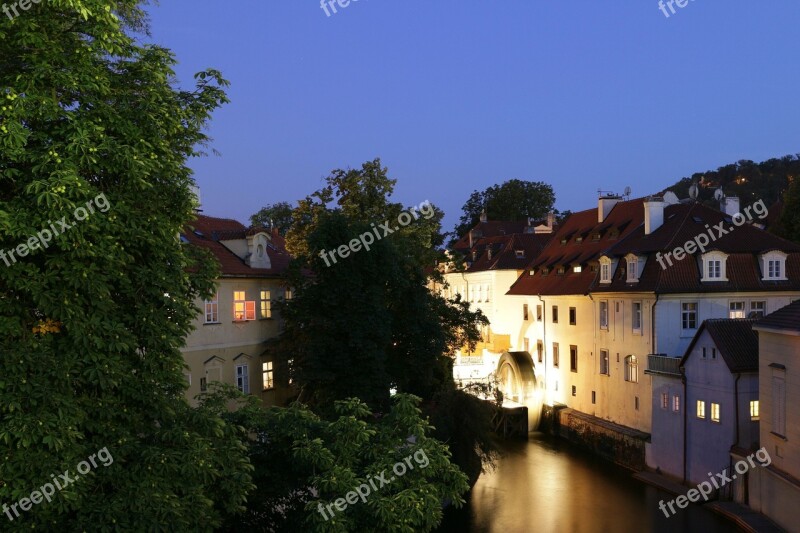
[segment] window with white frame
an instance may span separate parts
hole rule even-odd
[[[766,301],[751,301],[750,304],[749,318],[763,318],[765,315],[766,305]]]
[[[701,419],[705,419],[706,417],[705,401],[699,400],[697,402],[697,408],[696,412],[697,418]]]
[[[263,390],[270,390],[274,388],[274,378],[273,361],[267,361],[262,363],[262,380]]]
[[[727,281],[726,272],[726,267],[727,255],[721,252],[715,251],[713,252],[709,252],[703,255],[703,276],[702,281]]]
[[[733,301],[729,303],[729,318],[734,319],[741,319],[745,318],[745,302],[741,301]]]
[[[682,305],[682,312],[681,317],[683,330],[692,330],[697,329],[698,320],[697,303],[695,302],[684,302]]]
[[[272,310],[271,291],[267,290],[261,290],[260,293],[260,304],[261,318],[272,318]]]
[[[629,255],[626,257],[627,265],[627,282],[637,282],[639,278],[639,274],[638,270],[639,268],[638,257],[634,255]]]
[[[630,355],[625,358],[625,380],[632,383],[639,383],[639,369],[638,360],[635,355]]]
[[[632,302],[632,329],[634,333],[641,333],[642,327],[642,302]]]
[[[600,283],[611,283],[611,261],[608,257],[604,257],[600,259]]]
[[[610,375],[609,360],[609,354],[608,350],[600,350],[600,374],[606,375]]]
[[[218,293],[216,293],[211,300],[205,300],[204,304],[205,314],[205,323],[218,323]]]
[[[787,280],[785,264],[787,256],[785,253],[778,251],[772,251],[762,255],[762,280]]]
[[[599,300],[599,328],[608,330],[608,300]]]
[[[713,403],[712,401],[711,406],[710,418],[714,422],[720,423],[720,405],[717,403]]]
[[[242,392],[249,395],[249,379],[248,364],[238,364],[235,368],[236,383],[236,387]]]
[[[248,321],[255,320],[255,301],[250,301],[246,300],[246,291],[234,291],[234,321]]]

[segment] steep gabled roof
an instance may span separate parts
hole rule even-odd
[[[757,372],[759,347],[757,333],[752,329],[757,319],[710,319],[704,321],[692,340],[680,362],[681,368],[685,365],[689,358],[695,345],[701,337],[704,331],[708,331],[722,358],[732,373],[747,372]]]
[[[513,234],[518,233],[524,233],[526,227],[528,223],[527,221],[485,221],[477,224],[468,232],[459,239],[453,246],[453,250],[463,253],[467,253],[471,250],[470,241],[470,234],[473,234],[473,247],[477,240],[484,238],[488,238]]]
[[[189,224],[182,234],[189,243],[209,250],[216,258],[220,265],[222,277],[277,277],[284,273],[289,265],[290,257],[285,248],[285,241],[277,232],[262,228],[248,228],[236,220],[198,215],[196,220]],[[250,267],[243,258],[238,256],[221,242],[227,240],[240,240],[260,232],[266,233],[270,240],[266,251],[272,267],[268,269]]]
[[[476,254],[476,260],[472,262],[466,272],[477,272],[491,270],[523,270],[529,262],[538,255],[552,236],[552,234],[519,233],[515,234],[485,238],[478,241],[472,249]]]

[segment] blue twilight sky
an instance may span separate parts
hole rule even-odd
[[[800,152],[800,40],[797,33],[800,7],[798,0],[693,0],[667,19],[655,0],[401,0],[359,0],[327,17],[317,0],[243,0],[235,2],[175,0],[150,7],[153,41],[172,49],[180,62],[177,72],[182,86],[188,87],[195,72],[207,67],[219,68],[231,82],[230,103],[215,114],[210,132],[221,155],[192,161],[206,214],[243,220],[268,203],[297,200],[319,188],[331,169],[357,166],[379,156],[398,182],[394,199],[410,206],[427,199],[446,210],[445,230],[451,230],[469,193],[512,178],[547,181],[555,187],[558,209],[582,210],[594,206],[597,188],[620,192],[629,184],[635,197],[655,192],[683,177],[742,159],[761,160]]]

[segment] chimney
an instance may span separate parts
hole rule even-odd
[[[738,197],[733,196],[731,197],[724,197],[722,201],[721,209],[726,215],[733,216],[740,212],[740,201]]]
[[[551,229],[551,232],[555,225],[555,216],[553,211],[550,211],[547,216],[547,227]]]
[[[602,223],[606,218],[615,205],[623,199],[620,196],[612,194],[606,194],[608,195],[601,196],[598,201],[598,223]]]
[[[664,212],[665,202],[659,197],[654,197],[644,202],[645,235],[649,235],[663,225],[664,219]]]
[[[488,218],[487,214],[485,209],[481,212],[480,217],[480,222],[484,223],[487,222]]]

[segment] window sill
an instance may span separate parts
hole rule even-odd
[[[237,324],[242,324],[255,321],[255,319],[249,319],[251,320],[244,319],[246,320],[232,320],[232,323]]]
[[[204,322],[203,325],[205,326],[222,325],[222,322]]]

